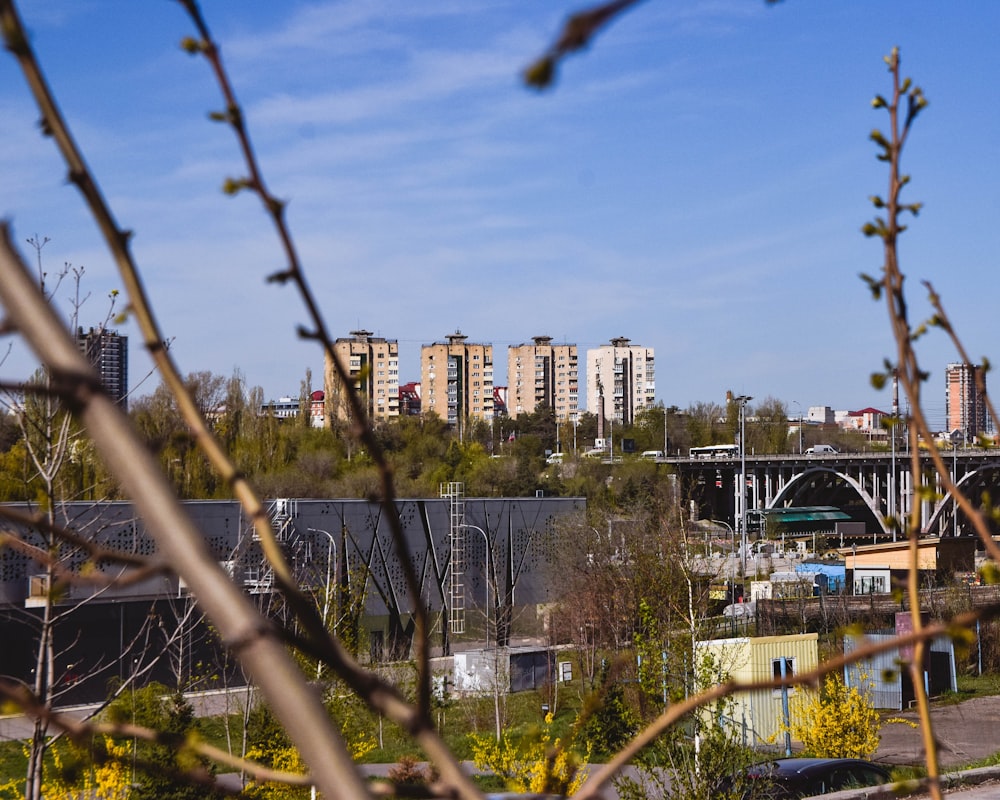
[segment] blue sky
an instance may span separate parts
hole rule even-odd
[[[880,269],[881,247],[858,232],[873,213],[866,197],[885,192],[885,174],[867,135],[887,120],[868,103],[889,84],[882,56],[899,44],[905,68],[930,99],[904,158],[913,180],[906,199],[926,204],[901,243],[915,320],[929,314],[920,280],[934,282],[974,356],[1000,360],[990,298],[996,291],[999,107],[995,82],[1000,3],[909,0],[765,3],[761,0],[651,0],[614,23],[589,51],[565,62],[554,90],[539,94],[521,87],[518,72],[551,42],[572,2],[276,2],[204,3],[239,94],[272,191],[289,201],[289,220],[330,327],[338,336],[360,327],[400,341],[402,381],[419,379],[419,347],[457,330],[495,347],[498,384],[504,380],[507,347],[545,334],[587,350],[620,335],[657,351],[657,399],[683,407],[698,401],[723,402],[726,390],[785,401],[793,413],[817,404],[842,409],[891,406],[888,394],[870,388],[869,376],[893,350],[883,305],[872,301],[857,274]],[[230,374],[237,366],[270,397],[296,393],[308,366],[318,386],[323,365],[318,349],[294,338],[303,313],[291,289],[266,284],[265,276],[283,266],[278,244],[255,199],[221,194],[222,180],[242,170],[230,131],[205,117],[221,103],[206,64],[176,47],[193,29],[176,3],[33,0],[20,6],[50,81],[120,222],[135,231],[134,250],[182,370]],[[51,272],[65,262],[85,266],[89,299],[81,321],[103,319],[103,297],[121,283],[51,143],[38,136],[35,112],[15,62],[5,53],[0,60],[0,213],[13,222],[18,241],[36,233],[51,240],[42,253]],[[930,421],[944,420],[944,365],[956,356],[935,333],[921,342]],[[17,342],[0,373],[7,380],[28,375],[33,359]],[[137,379],[148,367],[140,349],[133,346],[131,373]]]

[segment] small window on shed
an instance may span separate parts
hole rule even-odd
[[[772,670],[774,680],[780,680],[782,676],[781,665],[782,658],[772,659]],[[795,675],[794,664],[794,658],[790,657],[784,659],[786,663],[785,672],[785,677],[792,677]]]
[[[794,657],[785,657],[786,666],[785,671],[786,677],[790,678],[796,676],[795,661]],[[781,658],[772,659],[772,675],[774,680],[777,681],[781,679]],[[780,697],[782,693],[782,688],[776,688],[772,690],[772,697]],[[790,686],[787,690],[789,695],[794,695],[795,691],[795,687]]]

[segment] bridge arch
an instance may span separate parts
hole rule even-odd
[[[962,475],[957,482],[957,487],[963,491],[975,507],[979,508],[982,504],[984,492],[989,494],[995,504],[1000,493],[1000,460],[982,464]],[[958,508],[953,494],[948,492],[936,502],[923,532],[944,536],[957,529],[971,532],[971,526],[961,524],[956,518]],[[995,523],[992,527],[994,534],[998,531]]]
[[[833,505],[850,514],[855,519],[865,521],[868,526],[875,526],[879,532],[888,534],[880,501],[871,495],[856,478],[833,467],[816,465],[794,474],[781,487],[764,507],[769,508],[778,508],[786,506]]]

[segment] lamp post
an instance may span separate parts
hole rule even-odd
[[[724,521],[720,520],[711,519],[707,520],[704,520],[712,524],[723,526],[729,532],[732,545],[731,549],[735,551],[736,536],[733,527]]]
[[[898,370],[893,369],[893,378],[892,420],[890,428],[891,438],[891,452],[890,475],[888,484],[889,494],[889,515],[892,522],[892,539],[894,543],[897,538],[897,506],[898,490],[896,464],[896,430],[899,419],[898,386]]]
[[[488,534],[485,530],[478,526],[466,523],[462,523],[457,527],[473,529],[483,535],[486,553],[486,579],[487,581],[486,592],[485,642],[487,650],[489,645],[489,635],[490,607],[489,603],[490,595],[492,556]],[[494,599],[496,596],[496,590],[494,586]]]
[[[952,441],[953,457],[952,483],[957,487],[959,480],[957,466],[957,442]],[[953,536],[958,537],[958,508],[953,495],[952,500],[953,522]]]
[[[738,497],[739,501],[740,539],[740,553],[741,575],[745,576],[746,566],[747,533],[746,526],[746,458],[745,435],[745,415],[746,405],[753,397],[746,395],[740,395],[733,398],[734,402],[739,403],[739,428],[740,476]]]
[[[724,521],[720,520],[710,519],[705,521],[711,524],[723,526],[729,532],[732,545],[731,550],[735,550],[736,544],[736,535],[733,527]],[[729,591],[728,602],[735,602],[735,597],[733,591]],[[728,559],[727,561],[727,567],[728,565]]]
[[[316,528],[307,528],[308,532],[324,534],[328,541],[328,554],[325,586],[324,605],[322,615],[323,624],[325,629],[327,627],[332,597],[332,590],[331,585],[333,578],[333,572],[332,565],[336,564],[337,556],[336,541],[333,535],[329,532],[325,530]],[[323,665],[322,661],[317,661],[316,678],[319,679],[322,673]]]

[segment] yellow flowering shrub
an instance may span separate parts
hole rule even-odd
[[[247,749],[247,759],[265,764],[279,771],[294,774],[305,774],[307,769],[298,750],[282,737],[272,737]],[[288,800],[309,796],[309,789],[275,782],[251,782],[244,791],[249,797],[271,800]],[[377,744],[373,736],[367,732],[355,730],[349,731],[342,724],[341,729],[350,754],[356,761],[376,748]]]
[[[832,673],[827,675],[820,693],[801,693],[792,699],[790,732],[794,738],[802,742],[806,754],[815,757],[829,757],[870,758],[877,750],[880,740],[881,720],[871,701],[854,686],[847,686],[839,674]]]
[[[52,767],[45,770],[41,793],[46,800],[77,800],[82,797],[98,800],[127,800],[131,792],[131,770],[129,765],[131,742],[117,743],[109,737],[103,737],[103,747],[105,758],[82,769],[70,764],[64,752],[58,747],[51,748]],[[74,758],[74,754],[70,754],[70,759]]]
[[[589,762],[590,748],[583,757],[575,753],[560,738],[553,741],[551,731],[552,715],[548,714],[542,727],[515,741],[506,731],[499,741],[489,735],[470,734],[474,762],[477,768],[491,771],[504,780],[511,792],[571,795],[582,785],[585,775],[581,768]]]

